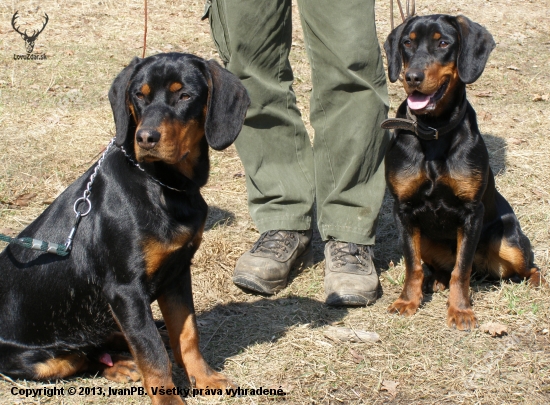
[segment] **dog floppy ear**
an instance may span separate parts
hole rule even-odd
[[[399,45],[401,39],[402,33],[407,21],[401,24],[392,31],[387,38],[384,44],[384,49],[386,53],[387,60],[388,66],[388,74],[390,82],[395,82],[399,77],[402,67],[402,63],[403,63]]]
[[[475,82],[479,78],[483,71],[490,54],[496,45],[492,36],[485,28],[463,16],[460,15],[451,19],[452,24],[457,30],[459,34],[459,52],[457,60],[458,73],[461,81],[467,84]]]
[[[116,133],[115,143],[119,146],[123,145],[125,142],[131,129],[130,122],[130,113],[127,101],[127,90],[129,82],[136,65],[141,59],[137,57],[134,57],[130,64],[119,73],[113,82],[108,94],[112,109],[115,123]]]
[[[238,78],[222,67],[215,60],[210,60],[206,62],[206,74],[209,90],[205,126],[205,135],[208,143],[214,150],[221,150],[227,147],[234,142],[241,130],[250,100],[246,90]]]

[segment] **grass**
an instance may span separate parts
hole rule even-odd
[[[283,399],[290,404],[550,404],[550,298],[547,290],[532,290],[524,284],[473,282],[472,297],[479,322],[494,321],[508,326],[508,335],[497,339],[477,330],[465,334],[445,327],[447,292],[430,295],[414,317],[402,318],[386,314],[386,309],[397,297],[403,284],[404,267],[391,212],[391,199],[386,196],[377,233],[376,265],[382,272],[383,297],[367,308],[333,309],[323,305],[323,245],[317,235],[314,243],[316,265],[292,276],[292,284],[272,298],[247,295],[231,284],[232,269],[239,256],[251,247],[258,235],[247,211],[244,171],[234,148],[212,154],[211,179],[202,192],[211,209],[203,242],[193,265],[193,286],[204,355],[215,368],[222,370],[243,388],[281,388],[289,394]],[[68,185],[82,174],[96,159],[113,134],[114,126],[106,94],[115,75],[142,50],[142,1],[116,2],[111,0],[66,2],[46,0],[0,3],[0,183],[0,231],[16,233],[33,220]],[[533,245],[536,261],[549,279],[550,193],[547,184],[550,179],[548,101],[534,101],[536,95],[550,95],[550,60],[548,15],[536,1],[508,0],[474,0],[467,2],[424,0],[419,4],[418,13],[462,13],[489,28],[498,44],[482,77],[468,88],[469,100],[473,104],[490,153],[498,189],[512,205]],[[165,51],[191,52],[206,58],[216,58],[207,22],[200,20],[204,7],[203,1],[149,0],[148,54]],[[42,383],[0,380],[0,404],[38,404],[148,404],[148,397],[73,396],[28,398],[10,394],[13,387],[42,387]],[[298,103],[311,135],[308,110],[311,80],[295,3],[292,61]],[[14,61],[13,54],[24,53],[24,42],[10,27],[11,15],[19,9],[22,23],[40,20],[41,12],[47,12],[51,20],[36,42],[35,52],[45,52],[49,59],[40,62]],[[348,343],[331,341],[322,332],[328,324],[376,332],[381,336],[379,343]],[[190,403],[266,404],[281,401],[281,397],[247,396],[239,398],[202,396],[188,399]],[[50,382],[58,387],[130,387],[83,375],[70,380]],[[389,32],[388,2],[377,2],[377,21],[381,44]],[[389,85],[393,113],[405,95],[398,84]],[[37,194],[26,207],[13,204],[18,197],[27,193]],[[184,387],[188,385],[182,371],[174,368],[175,384]],[[398,382],[394,393],[382,388]]]

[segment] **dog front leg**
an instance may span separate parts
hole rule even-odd
[[[196,320],[192,295],[190,271],[186,271],[177,282],[173,283],[170,289],[157,299],[160,308],[169,334],[170,342],[176,362],[184,368],[192,385],[197,388],[210,388],[221,389],[225,394],[225,389],[233,386],[232,382],[222,374],[213,370],[204,359],[199,349],[199,335]]]
[[[407,316],[413,315],[417,310],[420,305],[423,296],[422,291],[422,286],[424,275],[421,263],[421,233],[419,227],[406,226],[405,227],[399,215],[395,215],[397,228],[400,232],[402,239],[406,271],[403,289],[400,296],[388,309],[389,312]]]
[[[185,403],[176,392],[172,377],[171,363],[154,321],[149,302],[145,294],[137,294],[134,288],[126,288],[122,286],[118,286],[110,304],[113,315],[128,343],[129,348],[142,375],[144,386],[154,405],[180,405]],[[160,395],[158,391],[162,388],[173,395]]]
[[[448,327],[455,327],[459,330],[471,330],[477,326],[477,320],[471,306],[469,294],[470,279],[475,252],[479,241],[483,223],[484,208],[483,204],[479,204],[474,211],[466,217],[463,227],[458,229],[457,234],[457,254],[456,263],[451,275],[449,286],[449,291],[447,321]]]

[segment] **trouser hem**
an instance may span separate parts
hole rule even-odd
[[[279,230],[302,231],[311,229],[312,223],[312,218],[304,217],[300,218],[281,216],[282,217],[265,218],[261,220],[255,221],[257,227],[259,232],[262,233],[272,230]]]
[[[363,245],[375,245],[375,232],[373,224],[370,226],[366,226],[363,228],[341,226],[325,225],[319,225],[319,229],[323,242],[332,239],[344,242],[350,242]]]

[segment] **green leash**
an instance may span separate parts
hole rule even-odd
[[[13,238],[7,235],[0,234],[0,240],[12,244],[16,244],[23,247],[34,250],[55,254],[59,256],[67,256],[71,250],[74,237],[79,224],[82,217],[86,216],[90,213],[92,206],[89,197],[91,194],[91,189],[100,167],[104,160],[107,153],[114,143],[115,138],[112,138],[98,162],[88,182],[82,197],[76,200],[73,207],[76,216],[74,224],[64,245],[40,240],[29,237]],[[89,204],[85,212],[80,211],[78,208],[81,203]]]
[[[13,238],[3,234],[0,234],[0,241],[6,242],[11,244],[15,244],[31,249],[55,254],[61,256],[66,256],[69,254],[70,246],[68,250],[66,245],[42,241],[28,237],[17,238]]]

